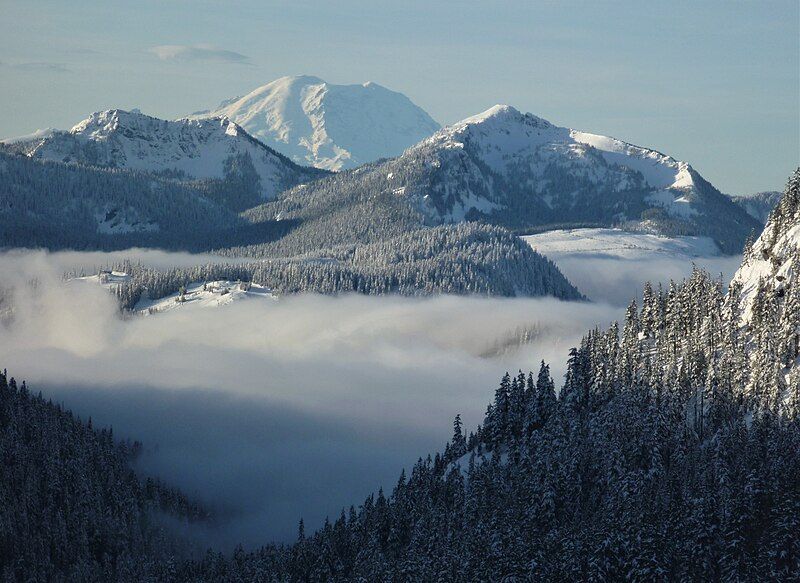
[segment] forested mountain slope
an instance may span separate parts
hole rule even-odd
[[[30,394],[24,383],[20,386],[3,371],[0,378],[0,497],[0,577],[5,581],[168,581],[169,563],[175,554],[183,556],[188,547],[178,539],[169,524],[189,523],[208,520],[207,514],[180,493],[150,479],[137,479],[130,466],[141,444],[115,441],[110,429],[96,430],[57,405]]]
[[[349,169],[383,158],[398,156],[407,148],[434,133],[440,126],[424,111],[403,95],[371,82],[351,85],[335,85],[316,77],[304,75],[280,78],[256,89],[244,96],[227,100],[212,110],[193,113],[187,119],[205,119],[211,117],[226,117],[244,128],[251,135],[300,164],[331,170]]]
[[[496,106],[485,112],[443,129],[395,159],[362,167],[349,173],[308,185],[308,196],[330,190],[334,182],[341,199],[378,197],[389,192],[419,212],[428,225],[475,219],[520,230],[571,225],[615,225],[668,235],[706,235],[714,238],[724,253],[738,252],[749,234],[760,227],[757,221],[701,177],[690,165],[655,151],[610,138],[555,126],[531,114],[523,114],[509,106]]]
[[[152,245],[191,248],[215,233],[232,229],[239,221],[235,214],[216,201],[217,193],[211,184],[193,185],[140,172],[75,166],[0,153],[0,212],[4,225],[0,235],[0,246],[102,249]]]

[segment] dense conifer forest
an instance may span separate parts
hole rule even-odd
[[[113,289],[124,309],[133,309],[141,298],[160,299],[193,282],[221,280],[255,282],[281,294],[307,292],[331,294],[353,292],[377,295],[396,293],[411,295],[442,293],[500,296],[527,296],[550,295],[564,299],[582,299],[581,295],[551,261],[532,250],[526,243],[502,229],[472,224],[463,224],[418,230],[369,244],[342,245],[288,258],[269,258],[241,263],[212,263],[195,267],[160,270],[126,262],[113,267],[131,275],[131,280]]]
[[[91,420],[82,420],[60,406],[31,393],[24,382],[20,385],[4,371],[0,376],[0,488],[0,575],[4,581],[134,581],[145,575],[159,579],[169,556],[184,556],[191,547],[174,536],[177,525],[209,520],[207,512],[179,492],[149,478],[139,479],[130,467],[142,444],[116,440],[111,428],[94,429]]]

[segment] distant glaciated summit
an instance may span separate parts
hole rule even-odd
[[[348,85],[331,84],[316,77],[303,75],[281,78],[260,87],[244,96],[226,100],[214,109],[191,114],[188,119],[204,119],[210,117],[226,117],[237,123],[255,137],[300,164],[331,170],[349,169],[383,158],[398,156],[407,148],[436,132],[441,127],[427,113],[403,95],[372,82]]]

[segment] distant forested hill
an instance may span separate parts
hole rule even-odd
[[[552,295],[570,300],[582,297],[553,264],[532,251],[516,237],[503,229],[475,224],[446,225],[435,228],[425,227],[417,213],[390,194],[342,199],[335,187],[312,192],[307,187],[282,193],[278,200],[236,214],[225,201],[234,187],[229,180],[184,181],[139,172],[69,165],[0,154],[0,213],[5,225],[0,237],[6,246],[112,250],[140,246],[190,251],[212,251],[227,258],[216,266],[170,271],[169,283],[147,284],[149,297],[155,299],[190,282],[228,274],[265,285],[283,293],[303,292],[336,293],[352,291],[373,294],[451,293],[493,295]],[[125,306],[141,295],[142,287],[125,291]],[[234,270],[227,259],[241,256],[243,265]]]

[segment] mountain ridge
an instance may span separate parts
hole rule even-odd
[[[487,223],[518,232],[588,224],[669,236],[710,236],[724,253],[738,252],[748,235],[759,228],[758,221],[713,187],[689,164],[662,153],[613,138],[562,127],[507,105],[498,105],[438,131],[404,151],[402,155],[331,175],[323,170],[299,167],[224,116],[172,122],[151,117],[137,111],[111,110],[95,113],[69,130],[12,144],[12,149],[32,159],[139,172],[160,179],[188,182],[198,196],[241,215],[239,223],[274,233],[250,242],[239,236],[230,246],[272,255],[280,248],[292,254],[344,244],[369,243],[420,227],[465,222]],[[128,206],[95,209],[100,214],[129,213],[125,223],[140,231],[150,230],[150,217],[130,211]],[[272,246],[277,230],[291,239]]]
[[[762,224],[766,224],[772,210],[778,204],[784,193],[780,191],[762,191],[760,192],[744,195],[727,195],[737,204],[742,207],[745,211]]]
[[[31,158],[90,166],[135,170],[184,179],[203,180],[220,180],[246,176],[260,199],[270,200],[284,189],[315,178],[323,174],[320,170],[301,167],[251,136],[240,126],[225,118],[214,118],[199,120],[168,121],[143,114],[137,110],[111,109],[94,113],[66,131],[55,131],[36,137],[10,143],[10,148]]]
[[[500,225],[516,231],[574,224],[624,228],[668,236],[699,235],[712,237],[724,253],[738,253],[748,235],[760,227],[758,222],[705,180],[692,166],[662,153],[604,136],[559,127],[531,114],[523,114],[511,107],[500,105],[440,130],[410,148],[397,158],[376,162],[308,186],[302,193],[296,189],[282,194],[281,198],[316,200],[321,192],[334,202],[333,188],[340,201],[391,195],[419,213],[427,225],[474,221]]]

